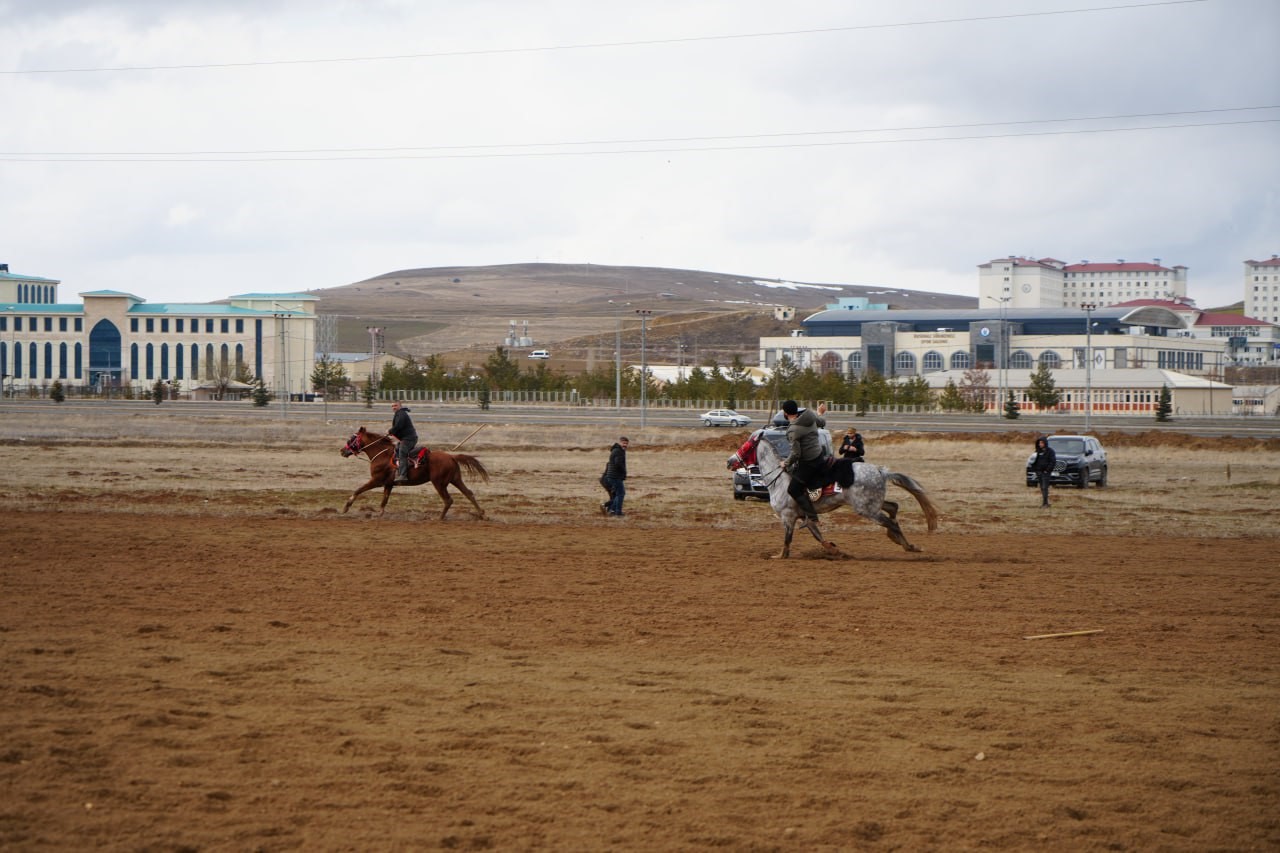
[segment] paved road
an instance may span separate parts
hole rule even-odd
[[[124,413],[160,418],[200,416],[234,416],[252,422],[272,420],[337,421],[356,423],[390,422],[390,405],[381,402],[371,409],[360,403],[291,403],[287,407],[275,402],[266,407],[255,407],[249,402],[165,402],[158,406],[149,401],[69,400],[59,405],[49,400],[0,400],[0,418],[9,413],[47,411],[52,418],[73,414],[119,415]],[[476,406],[418,402],[409,404],[419,418],[457,423],[559,426],[590,425],[638,429],[642,420],[639,408],[516,404],[499,404],[484,412]],[[839,411],[830,415],[831,427],[841,429],[855,422],[861,429],[875,431],[898,430],[928,432],[983,432],[1034,431],[1071,433],[1084,431],[1083,417],[1054,415],[1025,415],[1013,421],[994,415],[962,415],[937,413],[930,415],[871,414],[861,419]],[[1180,418],[1160,425],[1152,418],[1092,417],[1091,430],[1096,433],[1160,430],[1209,437],[1233,436],[1267,438],[1280,438],[1280,417]],[[648,428],[710,430],[702,425],[696,410],[647,409],[642,419]],[[765,422],[769,413],[742,408],[757,427]]]

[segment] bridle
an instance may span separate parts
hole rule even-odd
[[[386,447],[374,454],[370,456],[360,439],[360,433],[355,433],[343,447],[350,451],[350,455],[357,456],[363,453],[368,457],[371,463],[384,453],[387,453],[391,448],[390,446]]]

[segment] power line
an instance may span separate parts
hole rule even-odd
[[[602,49],[798,36],[1019,19],[1183,5],[1205,2],[1209,0],[1153,0],[1149,2],[1105,6],[980,16],[779,31],[637,40],[507,48],[494,48],[409,54],[257,61],[161,65],[11,70],[0,71],[0,75],[21,75],[219,69],[274,66],[379,62]]]
[[[756,145],[728,145],[689,147],[664,147],[577,151],[545,151],[413,154],[392,155],[388,154],[307,157],[273,156],[195,157],[187,156],[165,157],[98,156],[74,157],[0,155],[0,162],[33,163],[237,163],[260,162],[325,162],[346,161],[499,159],[630,155],[643,154],[718,152],[900,144],[1025,138],[1055,136],[1116,133],[1276,123],[1280,118],[1138,126],[1137,127],[1034,131],[1019,133],[980,134],[874,140],[850,140],[815,142],[798,142]]]
[[[252,155],[341,154],[431,151],[481,151],[489,149],[510,149],[600,145],[627,145],[725,141],[853,134],[894,133],[965,129],[983,127],[1006,127],[1048,124],[1143,119],[1280,109],[1280,105],[1256,105],[1252,106],[1177,111],[983,122],[835,130],[777,132],[773,133],[649,138],[613,140],[593,140],[522,143],[491,143],[471,145],[410,146],[290,149],[159,151],[104,151],[0,152],[0,157],[178,157]]]

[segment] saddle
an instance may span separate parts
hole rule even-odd
[[[410,463],[412,467],[416,467],[426,464],[430,452],[428,448],[424,446],[416,449],[410,459]]]

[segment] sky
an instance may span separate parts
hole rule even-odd
[[[641,0],[624,4],[585,0],[0,0],[0,260],[18,273],[60,280],[63,303],[91,290],[123,290],[153,302],[205,302],[240,293],[321,290],[408,268],[538,262],[687,268],[755,277],[978,295],[977,265],[1011,255],[1066,261],[1152,261],[1189,267],[1189,295],[1207,309],[1243,298],[1244,262],[1280,254],[1280,2],[1273,0]]]

